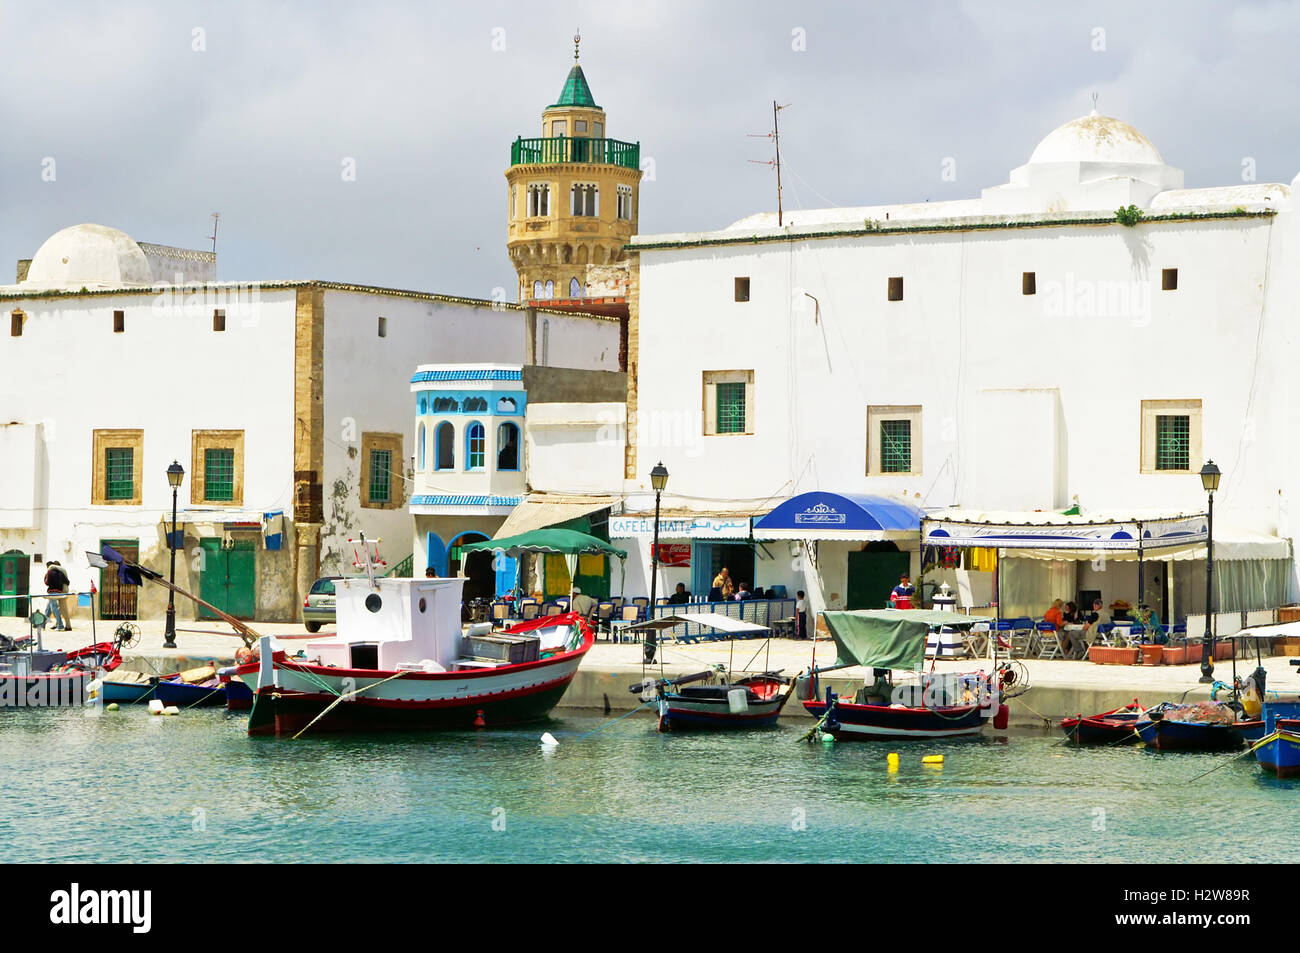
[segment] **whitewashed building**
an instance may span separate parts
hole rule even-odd
[[[165,470],[175,459],[187,470],[178,505],[184,553],[177,566],[178,582],[239,617],[291,622],[316,576],[351,569],[352,549],[345,541],[361,532],[383,539],[383,553],[394,567],[410,554],[409,482],[415,450],[410,396],[400,382],[408,378],[414,356],[449,361],[551,362],[563,366],[619,369],[618,320],[540,311],[497,302],[326,281],[216,282],[213,254],[139,243],[117,229],[82,224],[55,233],[18,272],[18,282],[0,289],[10,329],[0,333],[0,357],[6,372],[0,435],[0,613],[26,614],[25,591],[42,591],[43,559],[59,559],[80,590],[93,582],[102,592],[105,617],[160,617],[166,602],[163,590],[123,591],[87,567],[83,552],[110,543],[165,573],[171,496]],[[193,618],[191,606],[180,603],[181,618]]]
[[[659,591],[681,580],[697,591],[719,560],[755,553],[748,571],[759,585],[807,589],[814,609],[881,604],[899,568],[922,569],[918,543],[863,534],[852,540],[810,527],[804,539],[749,539],[748,520],[805,491],[876,495],[930,511],[1040,511],[1204,513],[1207,502],[1197,473],[1209,457],[1223,470],[1214,523],[1224,608],[1276,604],[1295,593],[1292,502],[1300,499],[1300,476],[1289,458],[1300,393],[1291,383],[1298,356],[1293,317],[1300,300],[1300,222],[1291,185],[1253,183],[1190,189],[1145,136],[1122,121],[1092,114],[1053,130],[1006,182],[968,200],[806,211],[755,214],[718,231],[632,237],[629,433],[626,531],[648,558],[649,470],[661,459],[671,473],[660,535],[685,546],[681,566],[666,570]],[[1137,570],[1132,562],[1006,558],[1000,572],[1004,609],[1041,615],[1048,595],[1134,599]],[[1188,550],[1177,560],[1148,567],[1143,594],[1168,616],[1181,617],[1203,607],[1204,561]],[[986,567],[967,567],[973,602],[990,601],[992,578]]]

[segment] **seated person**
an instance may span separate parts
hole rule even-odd
[[[582,617],[587,618],[591,617],[597,608],[598,603],[593,597],[583,594],[580,589],[575,587],[572,591],[572,596],[571,609]]]
[[[735,597],[735,601],[743,601],[753,598],[753,594],[748,583],[741,582]]]
[[[1063,603],[1061,599],[1056,599],[1052,603],[1048,610],[1044,614],[1044,621],[1052,625],[1058,631],[1064,623],[1063,608]]]
[[[677,605],[688,604],[692,595],[686,589],[684,584],[679,582],[676,586],[675,592],[668,597],[668,604]]]
[[[1070,601],[1065,603],[1062,614],[1064,624],[1081,624],[1080,614],[1076,602]]]

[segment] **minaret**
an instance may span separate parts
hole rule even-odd
[[[557,101],[543,111],[541,137],[516,139],[511,148],[511,164],[506,173],[508,185],[508,250],[519,277],[518,300],[582,298],[586,295],[588,265],[608,265],[622,260],[624,243],[637,232],[640,167],[639,144],[607,138],[606,114],[595,102],[578,59],[580,36],[574,36],[574,62]]]

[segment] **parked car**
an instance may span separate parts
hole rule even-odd
[[[317,579],[313,584],[304,602],[302,613],[304,625],[308,632],[317,633],[325,623],[332,623],[336,622],[335,605],[336,598],[335,581],[342,576],[330,576]]]

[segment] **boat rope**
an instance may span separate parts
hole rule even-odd
[[[1015,700],[1024,707],[1043,721],[1045,725],[1050,726],[1052,722],[1050,718],[1041,714],[1026,703],[1017,696],[1005,696],[1008,701]]]
[[[1249,747],[1246,751],[1233,754],[1215,767],[1201,774],[1189,779],[1188,783],[1198,780],[1232,763],[1238,759],[1254,753],[1259,748],[1265,744],[1280,737],[1281,731],[1274,731]]]
[[[354,697],[368,690],[401,677],[407,672],[399,671],[393,675],[350,692],[340,693],[338,697],[301,730],[293,736],[294,741],[298,738],[336,706],[349,698]]]
[[[584,739],[595,733],[600,731],[621,720],[632,715],[649,706],[657,704],[659,699],[656,697],[632,709],[592,730],[579,735],[573,739],[575,741]]]
[[[225,685],[221,685],[216,688],[211,689],[204,695],[194,702],[186,706],[183,710],[188,710],[206,701],[214,693],[225,690]]]

